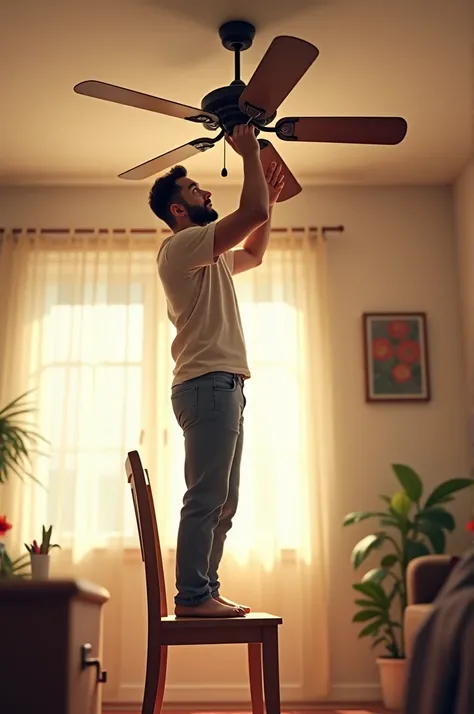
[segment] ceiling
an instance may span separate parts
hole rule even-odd
[[[275,142],[284,158],[302,183],[417,184],[452,182],[472,150],[474,82],[472,0],[259,0],[173,0],[171,11],[164,0],[26,0],[2,3],[0,18],[3,29],[0,50],[0,184],[84,184],[131,185],[116,174],[208,132],[185,121],[76,95],[71,88],[82,79],[98,79],[200,107],[201,98],[212,89],[229,83],[233,77],[233,57],[220,44],[217,27],[228,19],[246,19],[256,24],[257,32],[253,47],[242,55],[242,76],[247,82],[274,35],[289,34],[306,39],[319,47],[320,56],[281,107],[278,115],[397,115],[408,119],[408,135],[396,148]],[[190,159],[187,165],[194,175],[212,184],[239,181],[241,174],[240,159],[228,155],[229,178],[221,179],[223,142],[214,150]]]

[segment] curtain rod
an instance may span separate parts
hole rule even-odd
[[[167,229],[135,228],[128,229],[124,228],[113,228],[115,229],[103,228],[96,229],[90,228],[76,228],[72,229],[62,228],[44,228],[38,229],[30,228],[26,229],[16,228],[8,229],[4,227],[0,227],[0,234],[10,233],[15,234],[30,234],[67,235],[73,234],[88,235],[107,234],[111,233],[115,235],[122,234],[159,235],[159,234],[168,235],[172,232]],[[307,229],[303,227],[299,227],[281,228],[277,227],[272,229],[272,233],[285,233],[292,232],[301,233],[307,230],[314,233],[319,231],[323,234],[330,232],[343,232],[345,229],[343,225],[337,226],[311,226]]]

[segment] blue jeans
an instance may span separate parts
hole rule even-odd
[[[238,501],[243,440],[243,414],[246,402],[243,391],[243,377],[226,372],[212,372],[172,387],[171,398],[174,414],[183,431],[185,444],[185,478],[187,489],[184,497],[178,534],[176,565],[176,604],[193,606],[219,594],[218,568],[222,557],[226,537],[237,509]]]

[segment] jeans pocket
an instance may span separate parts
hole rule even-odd
[[[173,389],[171,397],[172,406],[175,417],[183,432],[196,421],[198,409],[198,390],[197,386],[187,386],[180,389],[181,385],[178,385],[178,387]]]
[[[214,375],[214,391],[231,392],[235,392],[237,385],[237,379],[235,375],[230,373],[225,372],[221,372]]]
[[[213,408],[215,417],[229,428],[239,433],[243,412],[243,397],[238,376],[228,373],[222,373],[214,377],[213,398]]]

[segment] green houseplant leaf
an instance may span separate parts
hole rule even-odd
[[[428,546],[424,543],[420,541],[414,541],[407,539],[405,546],[405,555],[407,564],[412,560],[416,558],[424,556],[429,555],[431,551]]]
[[[33,425],[28,423],[23,420],[24,415],[30,414],[36,411],[27,399],[32,391],[28,391],[8,404],[0,410],[0,484],[6,483],[11,475],[15,475],[24,480],[25,476],[39,483],[31,472],[32,462],[32,454],[42,454],[38,447],[40,442],[48,444],[47,440],[36,432]]]
[[[354,512],[346,515],[343,521],[343,526],[351,525],[354,524],[359,523],[367,519],[374,517],[386,515],[385,514],[376,512]]]
[[[389,568],[396,564],[399,560],[398,556],[394,554],[391,554],[384,556],[381,561],[381,566],[384,568]]]
[[[375,601],[367,599],[356,599],[355,602],[359,607],[368,607],[373,608],[380,607]]]
[[[447,501],[445,499],[455,493],[472,485],[473,481],[471,479],[461,478],[448,480],[435,488],[425,503],[425,509],[433,506]]]
[[[0,579],[4,578],[26,578],[31,576],[30,565],[30,561],[27,554],[22,555],[17,558],[12,560],[4,547],[0,551]],[[29,569],[25,572],[25,568]]]
[[[443,508],[435,507],[431,508],[424,508],[420,514],[420,517],[425,521],[435,523],[450,532],[454,531],[455,527],[455,520],[451,513]]]
[[[354,584],[353,587],[355,590],[363,594],[378,604],[381,608],[386,609],[389,604],[389,600],[384,590],[380,584],[369,581],[370,582],[358,583]]]
[[[402,464],[393,464],[392,468],[397,478],[407,495],[409,499],[415,503],[418,503],[421,498],[423,491],[423,485],[421,480],[417,473],[410,467]]]
[[[386,538],[385,532],[374,534],[365,537],[357,543],[352,552],[352,564],[355,570],[362,564],[373,550],[380,547]]]
[[[378,635],[381,627],[385,624],[385,619],[383,618],[371,623],[370,623],[359,632],[358,638],[362,638],[371,635]]]
[[[363,577],[361,582],[374,582],[379,583],[383,581],[388,575],[388,571],[384,568],[374,568],[366,573]]]
[[[380,619],[381,615],[381,610],[361,610],[355,614],[353,618],[353,622],[362,622],[370,620],[375,618]]]
[[[446,538],[441,526],[433,522],[422,519],[417,524],[418,532],[425,534],[430,542],[435,553],[440,554],[444,553],[446,542]]]
[[[406,584],[406,573],[409,562],[416,558],[434,553],[445,553],[446,535],[455,529],[455,518],[444,506],[454,500],[454,494],[473,485],[474,479],[459,478],[446,481],[435,488],[422,505],[421,501],[424,491],[422,479],[412,467],[402,464],[392,464],[392,470],[404,491],[397,490],[392,496],[384,494],[380,496],[383,505],[381,511],[361,511],[349,513],[343,520],[343,527],[353,526],[358,527],[370,519],[378,519],[378,527],[370,534],[358,540],[352,551],[351,560],[354,569],[358,569],[360,565],[380,552],[378,565],[374,564],[365,574],[361,581],[352,585],[356,595],[355,603],[357,610],[353,617],[353,623],[367,623],[359,633],[360,638],[369,637],[373,639],[373,647],[384,645],[388,657],[404,657],[404,645],[403,614],[407,603]]]

